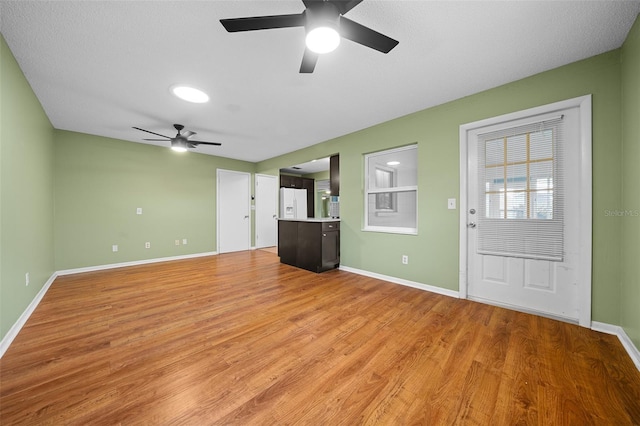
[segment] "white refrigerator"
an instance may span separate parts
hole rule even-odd
[[[307,219],[307,189],[280,188],[280,218],[285,219]]]

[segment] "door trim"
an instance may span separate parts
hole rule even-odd
[[[528,109],[461,125],[459,129],[460,169],[459,254],[459,298],[468,299],[467,218],[467,202],[468,180],[467,172],[468,160],[468,137],[470,132],[476,129],[533,116],[575,107],[579,109],[580,125],[580,140],[579,144],[580,154],[580,195],[579,218],[580,252],[578,277],[579,299],[579,325],[591,328],[592,265],[592,99],[591,94],[579,97]]]

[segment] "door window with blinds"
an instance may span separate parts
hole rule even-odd
[[[563,167],[562,116],[535,123],[497,131],[478,136],[479,207],[477,253],[517,257],[563,261],[564,200],[562,171]]]

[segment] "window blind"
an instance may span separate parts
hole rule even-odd
[[[563,126],[562,115],[529,124],[478,135],[478,201],[477,252],[483,254],[562,261],[564,254],[564,203],[563,166]]]

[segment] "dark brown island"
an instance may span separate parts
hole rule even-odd
[[[317,273],[337,268],[340,262],[340,221],[336,219],[278,219],[278,253],[281,262]]]

